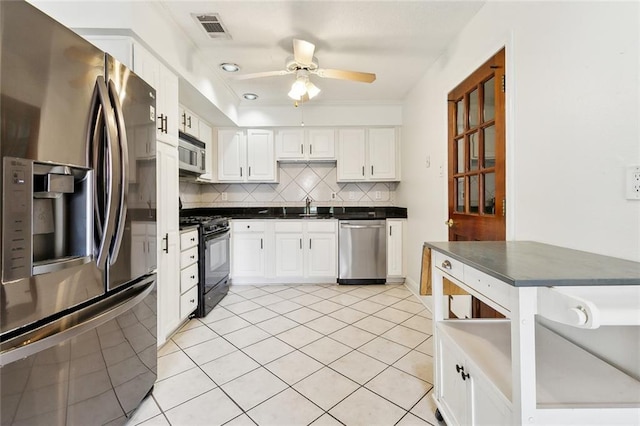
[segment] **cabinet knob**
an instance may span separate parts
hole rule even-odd
[[[195,303],[195,299],[190,299],[190,303]]]
[[[192,279],[195,279],[195,276],[193,275],[189,277]]]
[[[191,241],[194,242],[195,240],[195,238],[191,238]]]
[[[195,257],[196,256],[192,255],[191,254],[190,259],[195,259]]]
[[[452,266],[449,260],[444,260],[442,263],[442,267],[445,269],[452,269]]]

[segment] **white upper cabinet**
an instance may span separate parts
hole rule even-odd
[[[393,128],[372,128],[370,129],[340,129],[338,141],[337,175],[338,181],[400,181],[398,158],[398,145],[397,130]]]
[[[368,129],[368,143],[369,153],[368,155],[369,163],[370,180],[396,180],[396,132],[394,128]]]
[[[249,129],[245,132],[241,130],[218,130],[218,180],[229,182],[276,182],[275,144],[272,130]]]
[[[197,139],[202,140],[200,137],[200,128],[199,124],[200,120],[198,116],[188,109],[181,105],[179,108],[179,115],[180,119],[179,126],[179,130]]]
[[[366,167],[366,148],[365,129],[340,129],[338,132],[338,147],[337,170],[337,177],[338,181],[362,181],[367,180]]]
[[[178,146],[178,77],[167,68],[154,56],[140,45],[134,42],[133,45],[134,52],[133,59],[133,70],[146,81],[156,89],[156,135],[157,139],[174,146]]]
[[[276,180],[276,167],[274,141],[273,131],[268,130],[248,129],[247,134],[247,181],[269,182]]]
[[[277,159],[285,161],[290,160],[299,161],[297,160],[306,161],[324,160],[328,161],[335,160],[335,129],[316,129],[286,128],[277,130],[276,135],[276,151]]]
[[[245,166],[246,158],[246,144],[244,132],[240,130],[218,130],[218,181],[243,181],[246,174]]]

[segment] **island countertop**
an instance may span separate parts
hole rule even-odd
[[[425,247],[438,251],[515,287],[540,286],[593,286],[616,285],[640,285],[640,262],[636,262],[567,248],[530,241],[460,241],[458,242],[425,242]]]

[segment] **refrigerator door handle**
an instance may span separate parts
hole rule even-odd
[[[94,170],[99,167],[100,153],[104,155],[106,165],[105,176],[98,176],[97,172],[94,177],[94,204],[96,209],[95,213],[100,239],[98,246],[96,263],[99,269],[104,270],[106,265],[109,244],[114,233],[115,223],[115,215],[117,206],[114,200],[115,195],[114,173],[120,175],[120,165],[115,159],[117,155],[115,143],[116,135],[116,129],[113,115],[109,112],[113,110],[106,84],[103,76],[98,76],[96,82],[94,93],[94,99],[98,102],[94,103],[98,110],[97,114],[102,116],[106,130],[106,147],[101,143],[96,143],[101,133],[99,128],[95,130],[92,145],[92,162]],[[102,192],[97,189],[99,180],[102,180],[107,197],[104,212],[100,211],[100,204],[98,198]],[[100,117],[96,117],[96,124],[101,122]],[[104,221],[99,220],[102,213],[104,213]]]
[[[125,123],[122,111],[122,106],[114,83],[111,79],[108,84],[109,92],[112,103],[118,134],[118,146],[120,154],[119,158],[120,164],[120,174],[116,177],[120,179],[119,203],[118,208],[117,221],[115,233],[110,250],[110,265],[114,265],[117,259],[124,234],[127,210],[128,194],[128,172],[129,168],[128,161],[129,157]]]
[[[0,347],[0,367],[30,356],[73,338],[89,330],[94,329],[128,311],[135,307],[155,289],[156,277],[154,273],[127,290],[54,321],[30,332],[5,341]]]

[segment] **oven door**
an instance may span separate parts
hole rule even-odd
[[[197,315],[199,317],[203,317],[227,294],[229,285],[230,261],[230,231],[227,230],[221,233],[203,236],[203,255],[201,260],[203,265],[201,269],[201,284],[199,305]]]

